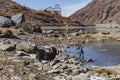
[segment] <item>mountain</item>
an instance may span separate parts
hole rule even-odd
[[[120,0],[91,0],[93,1],[88,4],[88,5],[81,9],[76,12],[70,16],[71,19],[75,19],[86,25],[93,25],[99,23],[109,23],[114,22],[120,24]]]
[[[65,21],[67,23],[72,23],[70,22],[75,23],[79,25],[79,23],[68,18],[62,16],[56,13],[53,14],[52,12],[46,10],[40,11],[34,10],[29,8],[25,6],[23,6],[11,0],[0,0],[0,15],[5,16],[11,17],[12,16],[20,13],[24,13],[26,21],[33,21],[41,24],[42,25],[51,25],[55,26],[56,25],[61,26],[59,25],[64,25]]]

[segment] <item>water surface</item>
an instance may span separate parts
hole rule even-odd
[[[94,66],[92,65],[97,66],[112,66],[120,64],[120,42],[107,42],[103,43],[96,43],[86,46],[83,47],[85,58],[85,60],[91,59],[90,58],[94,60],[96,62],[90,63],[86,62],[85,64],[84,62],[84,66]],[[76,57],[78,58],[78,54],[75,53],[75,49],[72,45],[70,48],[68,48],[66,52],[63,53],[66,54],[66,53]]]

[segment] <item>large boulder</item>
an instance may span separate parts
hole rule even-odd
[[[2,16],[0,16],[0,26],[3,27],[7,27],[14,26],[14,22],[10,19],[6,17]]]
[[[18,52],[22,51],[29,54],[31,53],[32,54],[36,53],[37,49],[37,46],[36,45],[31,43],[32,42],[25,41],[18,39],[12,39],[8,38],[10,39],[5,38],[1,38],[3,39],[0,39],[0,50],[5,51],[12,51],[16,50],[16,52],[20,51]]]
[[[13,16],[12,15],[11,20],[13,20],[16,25],[16,26],[20,26],[21,24],[21,23],[25,22],[25,19],[24,14],[18,14]]]
[[[8,42],[1,42],[0,45],[0,50],[5,51],[14,51],[15,49],[16,44]]]
[[[37,46],[36,45],[31,43],[32,42],[25,41],[21,41],[17,43],[16,48],[17,51],[24,51],[30,54],[32,54],[36,53],[37,49]]]

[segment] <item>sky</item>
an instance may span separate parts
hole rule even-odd
[[[14,1],[21,4],[22,5],[26,6],[33,9],[38,10],[45,9],[49,7],[50,5],[50,7],[54,7],[56,5],[54,4],[59,4],[61,8],[62,12],[62,15],[68,17],[66,16],[70,16],[72,14],[86,5],[93,0],[12,0]]]

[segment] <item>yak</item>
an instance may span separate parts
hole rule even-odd
[[[43,48],[39,49],[38,50],[36,54],[36,59],[40,61],[42,63],[42,60],[50,61],[54,60],[56,56],[58,53],[56,48],[52,46],[44,46]],[[42,64],[42,69],[40,70],[44,70],[43,69],[44,64]]]

